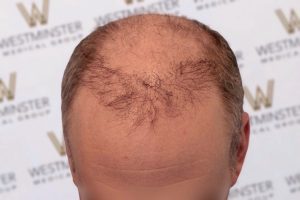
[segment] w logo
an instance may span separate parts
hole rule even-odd
[[[295,32],[297,28],[300,32],[300,19],[299,15],[297,15],[296,11],[293,9],[291,9],[290,14],[288,17],[285,15],[281,9],[277,9],[279,10],[276,10],[276,14],[283,25],[287,32],[291,34]]]
[[[63,140],[62,142],[60,141],[59,140],[56,136],[54,132],[48,132],[48,136],[52,144],[60,156],[65,156],[66,154],[66,150],[65,143]]]
[[[125,3],[128,4],[132,4],[136,1],[132,0],[125,0]],[[138,2],[143,2],[143,0],[135,0]]]
[[[47,24],[48,20],[49,4],[49,0],[43,0],[43,3],[41,11],[38,7],[37,7],[35,3],[33,3],[31,8],[31,12],[28,11],[23,4],[24,3],[18,3],[17,6],[22,15],[27,23],[30,27],[35,27],[37,24],[38,21],[41,25],[46,24]]]
[[[10,74],[10,78],[7,85],[6,85],[2,79],[0,79],[0,103],[6,98],[8,100],[13,100],[15,96],[16,80],[16,73],[14,72]]]
[[[251,106],[254,110],[260,110],[262,105],[263,106],[266,108],[270,107],[272,106],[273,98],[274,84],[274,80],[269,80],[268,82],[266,95],[263,91],[258,85],[256,88],[256,92],[254,96],[247,87],[244,87],[245,96]]]

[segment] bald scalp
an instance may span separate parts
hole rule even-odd
[[[62,113],[64,134],[67,135],[68,130],[67,126],[72,103],[78,88],[83,87],[89,88],[98,100],[99,104],[116,114],[116,120],[125,120],[132,119],[132,129],[146,123],[152,128],[160,117],[177,117],[186,107],[195,106],[203,101],[208,101],[213,87],[217,88],[218,94],[224,99],[224,108],[232,118],[228,122],[232,128],[228,131],[233,135],[232,154],[236,151],[239,137],[238,132],[241,126],[241,119],[243,100],[243,92],[240,75],[235,56],[224,38],[218,33],[198,21],[176,16],[155,14],[133,16],[109,23],[96,29],[77,45],[67,65],[62,82]]]

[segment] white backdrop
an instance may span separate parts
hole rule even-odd
[[[251,141],[243,170],[237,184],[231,191],[230,200],[300,200],[300,0],[294,0],[126,0],[113,0],[107,1],[88,0],[0,0],[0,200],[71,200],[78,199],[77,191],[72,182],[63,145],[60,109],[60,85],[63,71],[76,44],[96,27],[112,20],[137,13],[148,12],[173,13],[197,19],[217,30],[227,39],[237,56],[246,94],[244,109],[251,114]]]

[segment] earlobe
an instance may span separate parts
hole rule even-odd
[[[233,186],[236,182],[241,172],[244,162],[248,148],[249,144],[250,134],[250,122],[249,115],[247,112],[243,112],[242,116],[242,120],[241,135],[240,139],[239,144],[238,150],[236,156],[237,156],[236,160],[234,173],[232,175],[232,181],[231,186]]]

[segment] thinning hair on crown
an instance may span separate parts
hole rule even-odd
[[[86,87],[90,89],[98,100],[101,105],[115,113],[119,119],[127,119],[129,115],[134,117],[133,127],[137,127],[143,124],[148,123],[153,126],[158,118],[163,116],[168,117],[174,117],[180,115],[181,111],[188,105],[196,105],[196,103],[207,100],[204,96],[208,94],[212,85],[216,86],[223,100],[224,107],[228,114],[227,120],[231,128],[227,131],[232,134],[231,153],[233,158],[238,147],[241,124],[241,115],[243,111],[243,98],[244,94],[242,83],[236,58],[228,43],[217,31],[213,30],[206,25],[196,20],[189,19],[183,16],[175,16],[167,14],[145,14],[141,15],[132,16],[111,22],[103,26],[98,27],[80,42],[76,47],[71,56],[64,73],[61,92],[62,104],[61,104],[63,124],[63,130],[66,143],[68,143],[68,120],[72,102],[79,87]],[[187,33],[197,41],[200,48],[205,49],[206,55],[200,55],[196,60],[186,59],[176,63],[170,61],[170,65],[167,72],[163,73],[127,73],[120,68],[112,67],[106,59],[104,44],[108,42],[112,39],[112,35],[117,34],[121,35],[121,39],[126,41],[131,34],[122,35],[123,29],[130,30],[134,23],[138,27],[146,24],[145,19],[152,16],[159,18],[165,19],[164,28],[169,30],[176,34],[182,34],[182,38]],[[202,39],[205,33],[206,38]],[[131,30],[133,35],[135,30]]]

